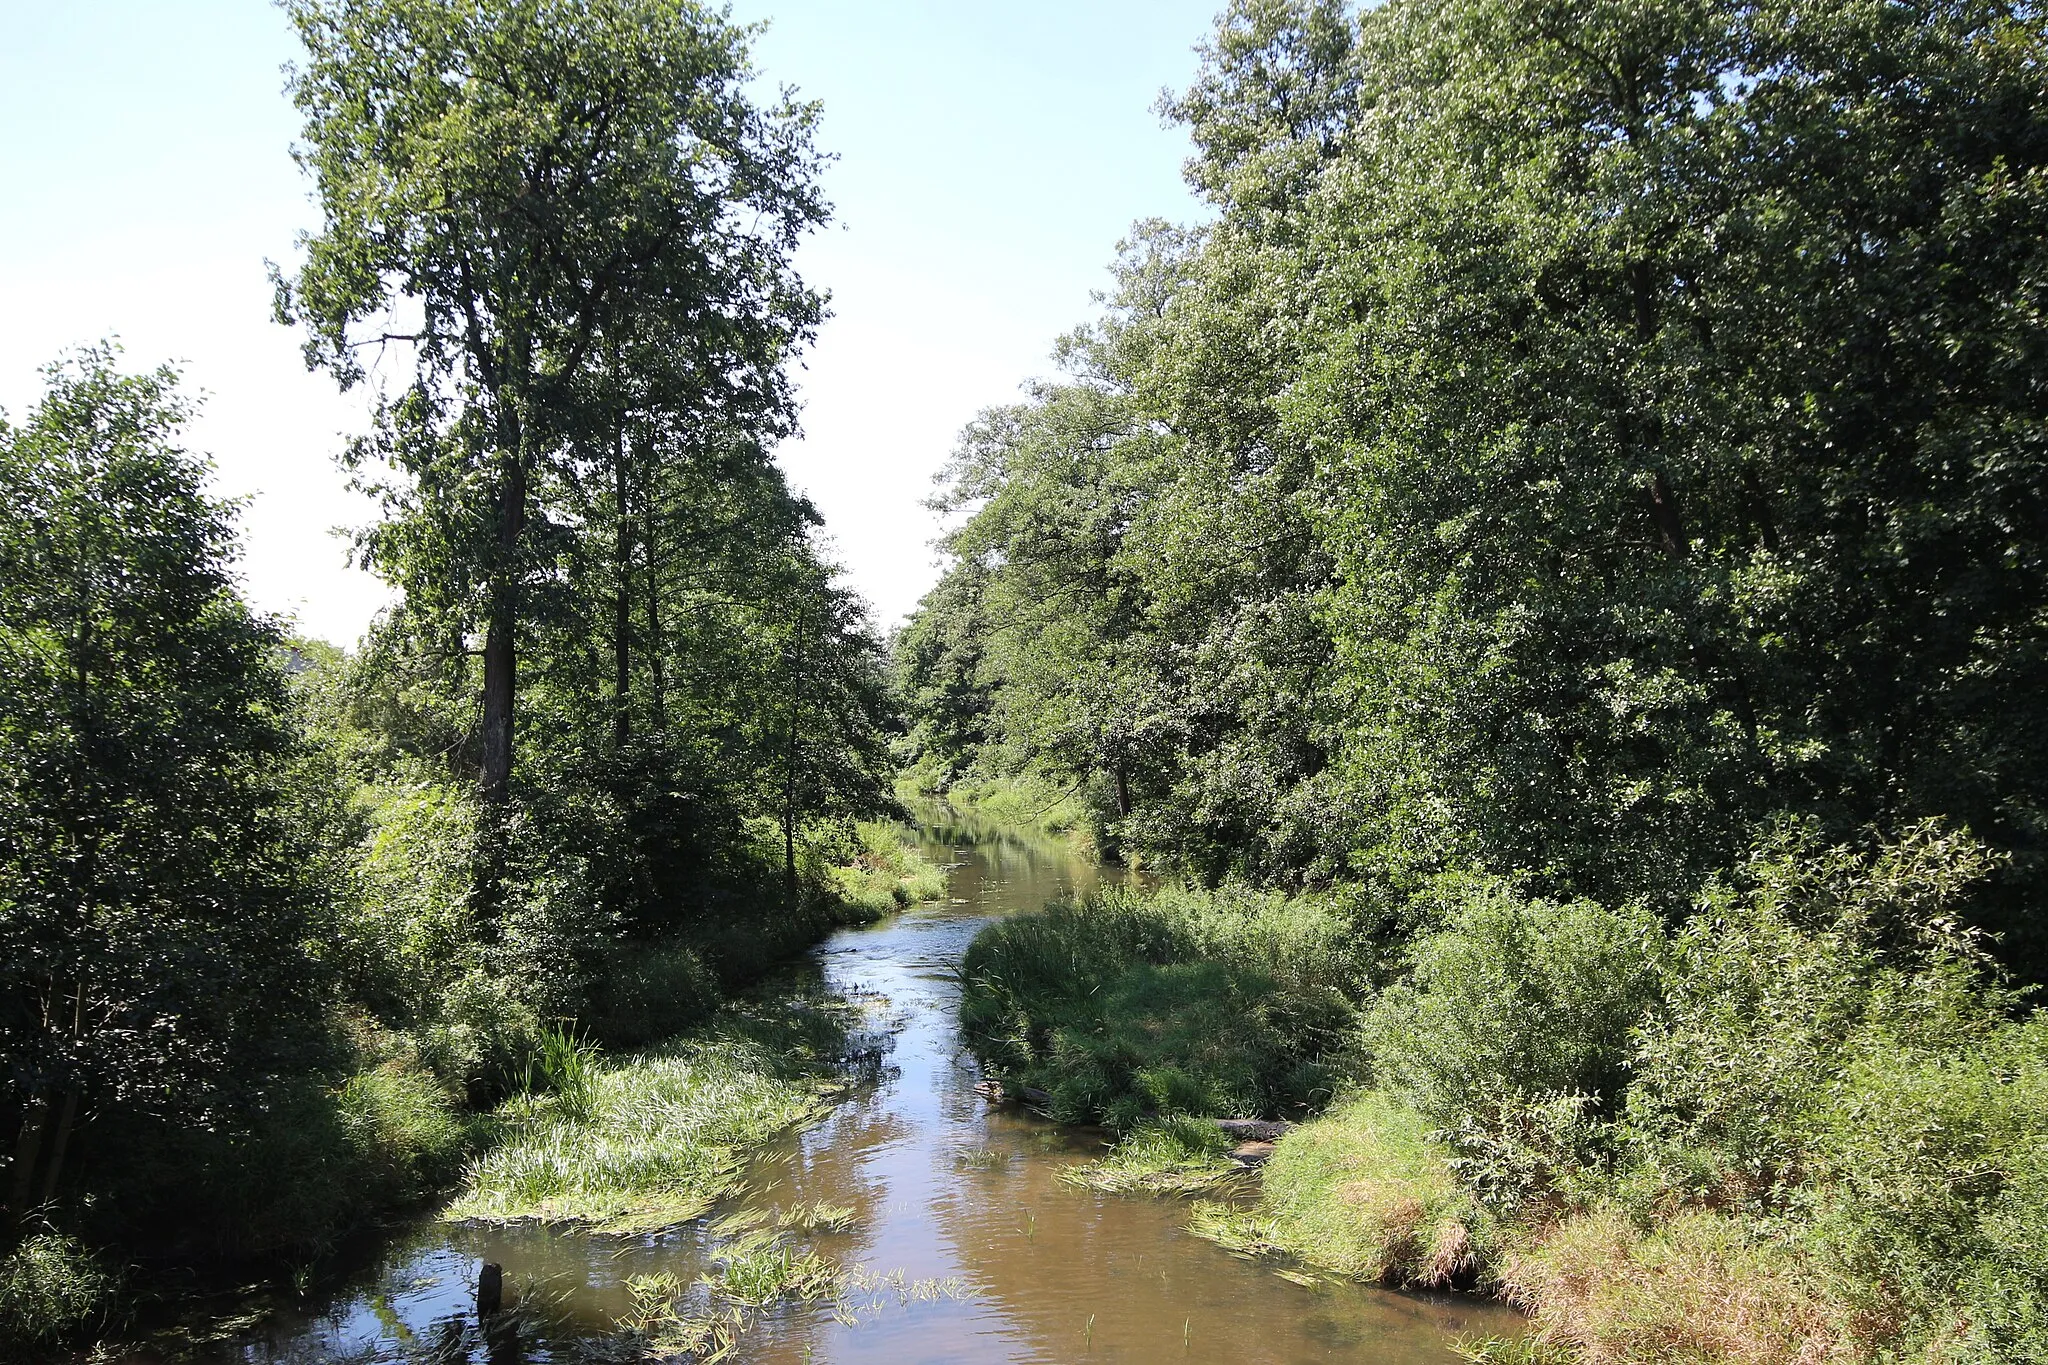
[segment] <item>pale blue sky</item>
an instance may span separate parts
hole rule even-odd
[[[1220,0],[1053,0],[1027,5],[741,0],[738,15],[773,21],[756,52],[763,75],[825,102],[824,144],[841,157],[827,179],[839,220],[803,253],[806,275],[835,294],[835,313],[805,371],[806,438],[781,452],[793,479],[819,502],[853,579],[888,623],[906,612],[933,579],[930,518],[918,505],[962,422],[1046,370],[1052,339],[1084,317],[1118,238],[1137,217],[1193,218],[1200,210],[1178,179],[1186,140],[1150,112],[1160,88],[1185,84]],[[262,608],[295,612],[312,633],[351,642],[383,599],[379,584],[343,568],[343,546],[327,530],[365,518],[331,463],[342,433],[361,425],[361,404],[301,368],[294,336],[270,324],[263,258],[290,259],[294,233],[314,224],[305,186],[286,153],[297,124],[280,86],[294,43],[281,15],[260,0],[0,0],[0,406],[19,418],[37,393],[36,368],[67,345],[119,333],[135,366],[179,359],[209,399],[191,443],[217,457],[221,492],[255,497],[245,517],[248,590]]]

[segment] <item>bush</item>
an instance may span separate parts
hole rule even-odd
[[[1798,830],[1782,830],[1742,869],[1747,890],[1724,881],[1709,887],[1701,909],[1677,936],[1658,1009],[1648,1018],[1633,1048],[1627,1121],[1638,1156],[1687,1198],[1733,1201],[1762,1212],[1785,1206],[1811,1177],[1821,1128],[1834,1129],[1850,1062],[1898,1051],[1955,1057],[1991,1039],[2017,1001],[1999,985],[1975,940],[1944,916],[1946,901],[1984,866],[1975,846],[1923,826],[1871,858],[1819,847]]]
[[[1906,1323],[1913,1344],[1980,1360],[2048,1362],[2048,1019],[2038,1015],[1959,1048],[1905,1048],[1880,1038],[1859,1038],[1812,1131],[1814,1240],[1827,1264],[1861,1287],[1867,1312]]]
[[[638,1047],[670,1036],[707,1019],[724,999],[716,976],[697,951],[681,945],[628,945],[616,949],[607,958],[592,1027],[593,1035],[607,1047]]]
[[[1637,907],[1609,910],[1585,901],[1564,904],[1520,898],[1496,882],[1476,882],[1445,928],[1419,938],[1410,950],[1410,978],[1383,991],[1364,1018],[1363,1030],[1377,1083],[1396,1092],[1441,1126],[1454,1127],[1522,1101],[1586,1094],[1601,1114],[1616,1110],[1626,1085],[1630,1032],[1656,997],[1664,934],[1653,916]]]
[[[53,1231],[39,1231],[28,1235],[0,1259],[0,1344],[25,1351],[49,1349],[77,1337],[88,1322],[103,1312],[116,1286],[114,1280],[83,1245],[73,1238]]]
[[[438,1017],[418,1033],[420,1058],[444,1084],[464,1095],[472,1106],[482,1108],[519,1088],[526,1059],[533,1054],[542,1026],[538,1014],[515,994],[514,984],[477,969],[451,981],[438,1007]]]

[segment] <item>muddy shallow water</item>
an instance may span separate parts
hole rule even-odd
[[[1098,874],[1059,849],[934,825],[925,831],[928,855],[950,865],[949,900],[832,937],[815,955],[829,987],[872,1000],[893,1031],[878,1084],[859,1090],[816,1127],[788,1137],[753,1163],[740,1207],[781,1207],[817,1201],[854,1208],[852,1228],[813,1239],[823,1253],[883,1277],[927,1282],[924,1295],[876,1289],[850,1323],[826,1304],[773,1309],[747,1334],[735,1358],[750,1362],[966,1362],[1338,1361],[1404,1365],[1453,1361],[1452,1336],[1515,1330],[1513,1314],[1472,1300],[1407,1296],[1347,1284],[1298,1285],[1184,1232],[1185,1202],[1092,1194],[1058,1181],[1058,1170],[1100,1152],[1101,1135],[1067,1130],[976,1095],[977,1068],[958,1038],[952,968],[984,922],[1088,887]],[[580,1360],[628,1306],[627,1279],[661,1270],[689,1280],[703,1271],[714,1241],[701,1225],[624,1240],[535,1227],[483,1228],[427,1223],[387,1244],[379,1260],[350,1281],[218,1349],[211,1359],[244,1363]],[[483,1337],[469,1312],[478,1264],[501,1263],[507,1286],[547,1310]]]

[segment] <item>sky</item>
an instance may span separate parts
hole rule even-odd
[[[1047,374],[1056,336],[1088,318],[1118,241],[1138,218],[1196,219],[1202,211],[1179,178],[1188,142],[1152,110],[1161,89],[1186,85],[1219,0],[1042,0],[1029,6],[911,0],[734,0],[737,17],[770,22],[754,51],[763,79],[824,102],[821,144],[838,158],[825,178],[837,219],[801,250],[798,268],[833,297],[833,313],[800,372],[805,434],[777,452],[793,483],[820,506],[836,554],[885,627],[899,621],[937,577],[934,519],[921,505],[961,426],[985,405],[1014,401],[1024,380]],[[306,183],[288,154],[298,123],[281,86],[296,44],[281,13],[259,0],[0,0],[0,407],[19,422],[40,392],[39,369],[69,347],[115,336],[131,369],[175,361],[204,402],[187,443],[216,461],[215,492],[244,500],[242,579],[257,608],[290,615],[306,633],[348,645],[389,597],[381,582],[347,565],[346,529],[374,515],[333,464],[346,435],[366,425],[364,398],[304,369],[296,335],[272,323],[265,260],[293,263],[297,233],[319,226]]]

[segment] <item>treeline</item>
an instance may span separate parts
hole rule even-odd
[[[309,364],[376,389],[375,424],[345,460],[383,509],[356,550],[401,596],[352,653],[297,638],[244,603],[235,580],[234,508],[206,494],[208,464],[179,444],[189,409],[172,371],[125,375],[112,349],[87,349],[48,369],[42,402],[0,434],[0,1054],[6,1065],[0,1344],[55,1341],[108,1309],[120,1271],[316,1253],[391,1207],[438,1189],[495,1129],[487,1111],[590,1040],[625,1047],[671,1034],[716,1009],[724,993],[892,890],[892,851],[852,822],[887,809],[889,691],[881,640],[817,543],[818,514],[790,490],[768,453],[796,424],[788,370],[825,311],[790,263],[801,235],[823,221],[812,106],[754,97],[746,27],[666,0],[442,6],[379,0],[304,0],[286,7],[306,46],[291,83],[322,223],[277,285],[278,318],[302,326]]]
[[[1165,104],[1196,146],[1186,172],[1213,210],[1200,226],[1141,225],[1122,249],[1104,314],[1060,342],[1061,375],[968,427],[935,503],[954,514],[950,568],[896,644],[916,782],[975,796],[1003,786],[1086,803],[1099,848],[1182,878],[990,926],[963,964],[963,1024],[984,1061],[1068,1120],[1104,1121],[1128,1135],[1093,1183],[1184,1190],[1228,1172],[1210,1115],[1306,1118],[1272,1155],[1258,1208],[1204,1207],[1194,1227],[1234,1248],[1400,1285],[1488,1289],[1534,1312],[1526,1341],[1467,1344],[1486,1360],[2048,1360],[2048,1049],[2027,983],[2047,979],[2048,462],[2043,459],[2048,261],[2048,38],[2037,6],[2000,3],[1823,3],[1237,0],[1219,22],[1192,88]]]
[[[1968,828],[2003,857],[1972,912],[2028,974],[2040,974],[2048,693],[2042,689],[2048,534],[2041,442],[2044,118],[2037,15],[2008,3],[1570,6],[1496,0],[1445,5],[1239,4],[1222,20],[1195,85],[1168,107],[1197,146],[1187,174],[1215,211],[1200,228],[1143,225],[1123,249],[1105,316],[1061,342],[1063,376],[969,427],[937,501],[966,515],[945,542],[955,563],[905,632],[898,664],[917,716],[916,757],[936,786],[973,772],[1032,772],[1084,792],[1115,847],[1217,878],[1309,886],[1361,878],[1404,894],[1447,867],[1520,874],[1540,893],[1645,901],[1675,914],[1773,818],[1788,813],[1841,840],[1937,817]]]

